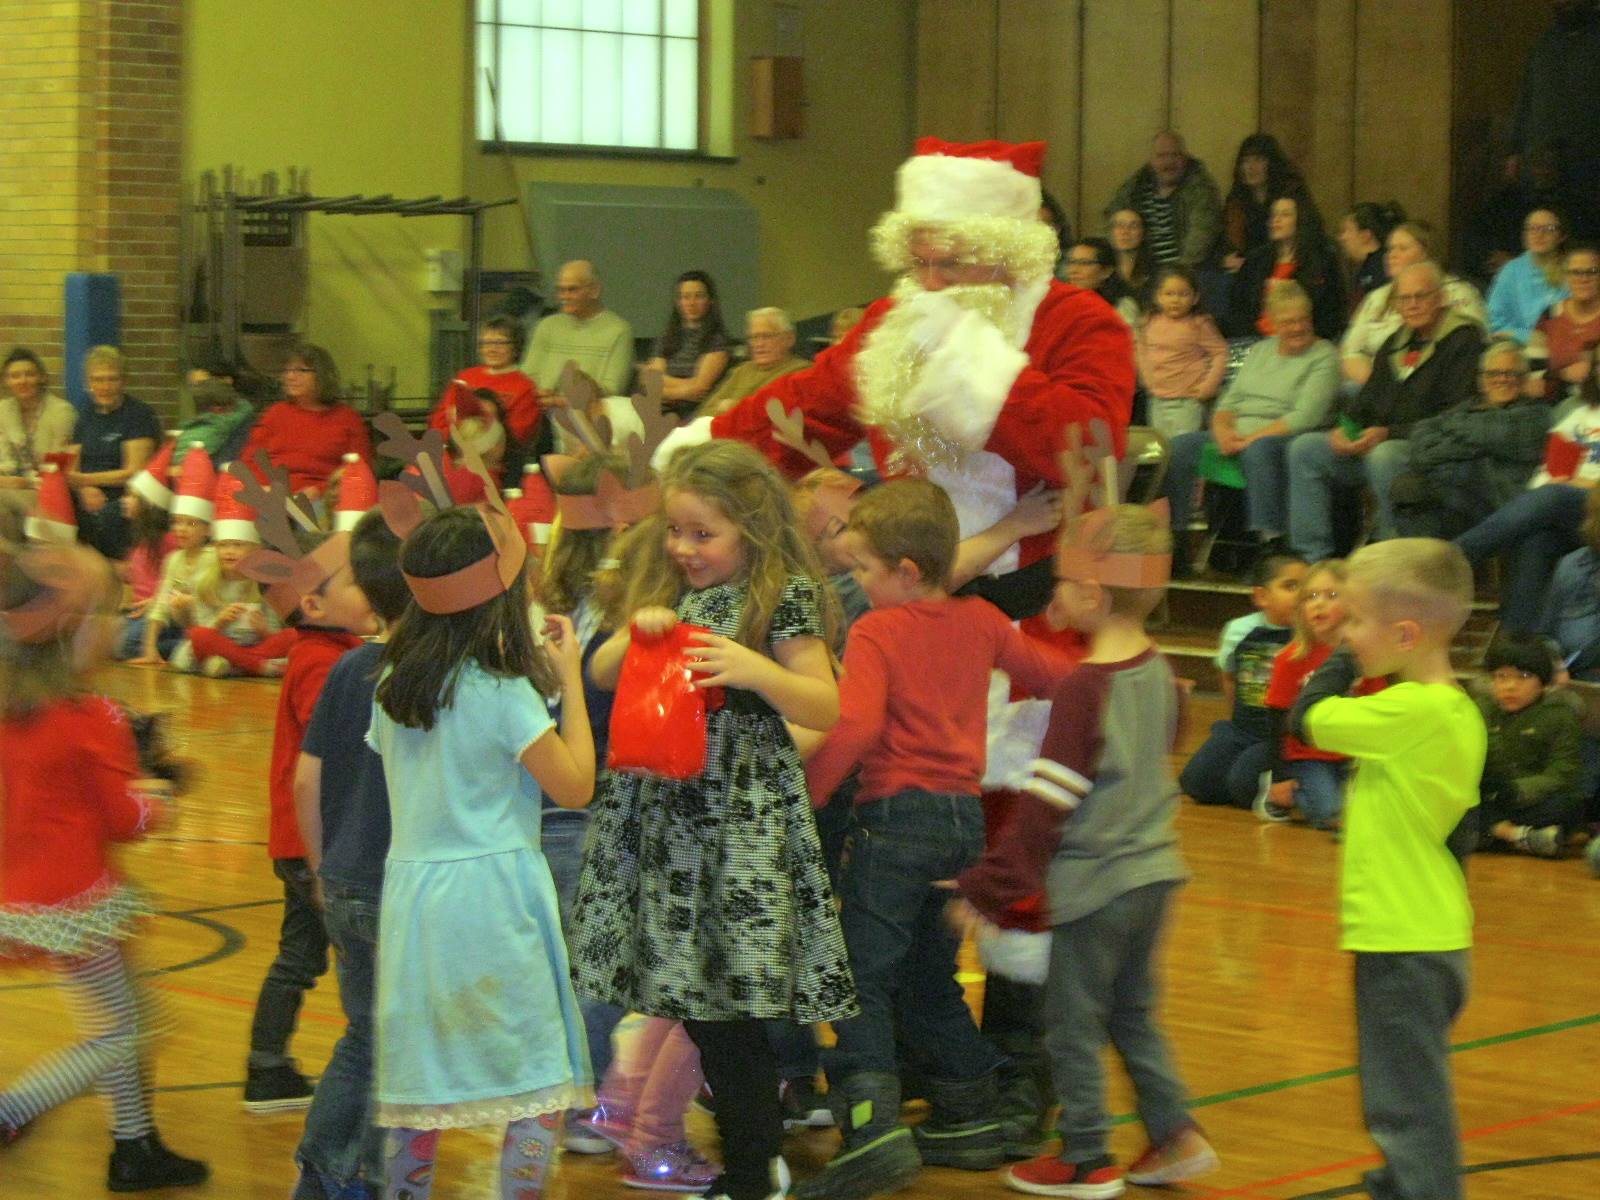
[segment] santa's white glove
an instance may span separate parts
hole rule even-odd
[[[652,456],[651,467],[659,472],[663,470],[674,455],[680,450],[712,441],[711,426],[712,418],[708,416],[696,419],[678,428],[664,438]]]
[[[946,342],[954,328],[968,312],[952,298],[942,292],[923,292],[907,301],[915,320],[909,327],[909,337],[914,347],[924,355],[931,353]]]

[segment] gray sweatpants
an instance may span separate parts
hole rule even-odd
[[[1469,983],[1469,951],[1446,952],[1355,953],[1355,995],[1362,1104],[1367,1128],[1386,1160],[1381,1168],[1366,1174],[1365,1183],[1372,1200],[1461,1200],[1461,1153],[1449,1065],[1449,1030],[1466,1001]]]

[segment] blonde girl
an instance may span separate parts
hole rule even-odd
[[[174,668],[219,677],[234,674],[257,675],[282,675],[288,650],[296,637],[292,630],[283,630],[276,613],[264,603],[260,585],[239,572],[239,564],[258,547],[249,541],[226,539],[216,542],[212,553],[202,563],[194,579],[193,612],[187,632],[188,641],[174,652],[171,661]]]

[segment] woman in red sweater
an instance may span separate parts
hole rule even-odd
[[[299,346],[287,356],[281,374],[284,399],[266,409],[255,425],[241,457],[252,463],[258,450],[265,452],[273,465],[289,471],[291,489],[320,496],[347,452],[355,452],[371,465],[373,455],[369,435],[362,416],[338,399],[341,390],[338,372],[330,354],[321,347],[307,344]]]
[[[460,371],[447,387],[429,418],[429,425],[448,436],[456,404],[459,398],[481,388],[487,388],[495,393],[506,435],[513,444],[506,461],[533,460],[550,449],[550,445],[541,445],[543,430],[541,423],[542,410],[533,381],[517,367],[522,358],[524,334],[520,323],[510,317],[494,317],[485,322],[478,337],[479,364]]]
[[[82,690],[89,673],[108,660],[121,629],[116,605],[121,591],[108,564],[94,551],[77,546],[28,551],[0,563],[0,846],[0,959],[42,959],[64,976],[87,1040],[43,1058],[0,1091],[0,1152],[45,1112],[94,1087],[110,1101],[113,1144],[107,1184],[113,1192],[198,1184],[208,1177],[207,1166],[168,1151],[154,1131],[145,1079],[150,1040],[149,1009],[122,947],[148,907],[110,863],[110,845],[140,837],[160,817],[163,782],[142,778],[135,740],[124,711],[107,699]]]

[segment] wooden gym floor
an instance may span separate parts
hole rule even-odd
[[[1206,1200],[1280,1200],[1360,1194],[1359,1172],[1373,1160],[1359,1115],[1348,959],[1336,949],[1335,848],[1326,836],[1301,827],[1262,825],[1245,813],[1184,807],[1179,824],[1193,879],[1183,891],[1165,954],[1165,1023],[1201,1119],[1223,1159],[1223,1169],[1185,1193]],[[180,750],[205,764],[173,827],[124,852],[125,868],[152,891],[160,911],[137,950],[178,1023],[157,1056],[158,1127],[175,1148],[210,1159],[214,1180],[188,1195],[263,1200],[288,1196],[302,1113],[253,1118],[239,1108],[248,1028],[257,987],[274,950],[281,895],[265,852],[266,774],[277,687],[262,681],[221,681],[114,666],[103,673],[103,688],[146,710],[172,711]],[[1478,918],[1473,995],[1454,1033],[1456,1083],[1472,1200],[1565,1200],[1600,1195],[1600,885],[1578,860],[1548,862],[1501,855],[1477,857],[1469,875]],[[89,1096],[52,1113],[0,1158],[0,1198],[72,1198],[102,1194],[108,1142],[100,1102]],[[0,1081],[12,1077],[31,1059],[75,1036],[62,998],[48,973],[16,969],[0,975]],[[496,1142],[470,1132],[445,1137],[434,1195],[442,1199],[492,1196]],[[332,973],[308,1000],[293,1049],[308,1074],[320,1070],[342,1025]],[[566,1155],[551,1196],[595,1200],[637,1195],[619,1184],[615,1159]],[[995,1176],[929,1170],[906,1200],[1005,1193]],[[1112,1147],[1125,1162],[1142,1148],[1125,1082],[1113,1068],[1110,1101],[1118,1120]],[[789,1140],[785,1153],[802,1174],[831,1154],[833,1134],[820,1132]],[[694,1113],[691,1134],[715,1140],[709,1121]],[[1215,716],[1216,703],[1201,703],[1197,717]]]

